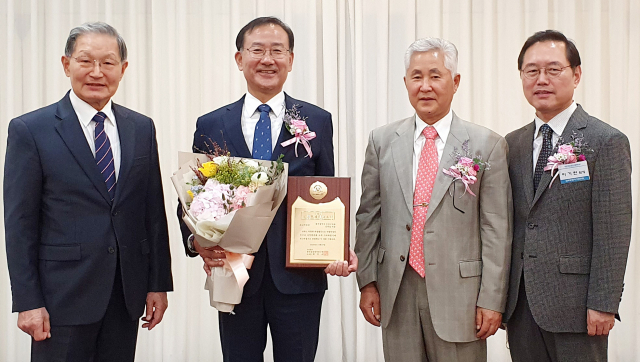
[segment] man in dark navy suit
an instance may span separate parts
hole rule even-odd
[[[173,290],[168,236],[154,124],[150,118],[111,102],[128,65],[126,43],[112,26],[102,23],[87,23],[71,30],[62,60],[65,73],[70,79],[72,88],[59,102],[13,119],[9,125],[4,178],[5,235],[14,311],[19,312],[18,327],[32,336],[31,361],[134,361],[139,318],[147,308],[142,327],[150,330],[161,321],[167,306],[167,291]]]
[[[198,118],[193,147],[195,151],[206,150],[212,141],[227,147],[232,156],[276,160],[282,153],[289,166],[289,176],[334,176],[333,132],[331,114],[318,107],[290,97],[282,90],[288,74],[292,70],[294,37],[290,28],[278,18],[262,17],[253,20],[240,30],[236,40],[237,51],[235,57],[238,68],[243,72],[247,83],[248,93],[237,101]],[[262,361],[267,338],[266,331],[269,324],[273,343],[274,361],[313,361],[317,346],[322,301],[327,285],[325,273],[346,276],[357,268],[357,260],[352,252],[350,265],[344,262],[335,262],[324,270],[285,269],[286,209],[286,200],[278,211],[249,271],[250,278],[244,289],[242,301],[234,308],[234,314],[219,313],[219,324],[224,360],[241,362]],[[308,156],[303,145],[293,144],[283,147],[282,143],[292,138],[283,121],[285,113],[295,107],[316,137],[309,142],[312,154]],[[181,224],[187,254],[191,256],[201,255],[205,262],[205,269],[224,265],[219,259],[225,255],[219,251],[203,249],[190,235],[190,231]]]

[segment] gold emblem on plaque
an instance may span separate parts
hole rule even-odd
[[[327,194],[328,190],[326,185],[319,181],[315,181],[310,187],[310,191],[309,189],[310,194],[314,199],[319,200],[323,199]]]

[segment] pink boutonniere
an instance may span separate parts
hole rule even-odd
[[[549,185],[549,189],[552,185],[554,180],[558,177],[559,173],[557,171],[561,165],[565,165],[579,162],[586,161],[585,153],[592,153],[593,151],[584,140],[584,137],[580,136],[574,131],[571,137],[573,141],[565,143],[561,136],[558,140],[556,152],[548,158],[547,164],[544,168],[544,171],[551,171],[551,175],[553,176],[552,180]]]
[[[298,153],[297,148],[298,144],[302,144],[306,150],[309,157],[312,158],[312,153],[309,141],[315,138],[316,136],[315,132],[311,132],[308,127],[304,118],[301,118],[295,104],[292,108],[285,111],[284,122],[286,128],[294,137],[280,144],[284,147],[295,144],[294,148],[296,157],[298,157]]]
[[[470,190],[469,185],[473,185],[477,180],[477,174],[481,171],[490,169],[490,165],[489,162],[482,161],[482,157],[478,155],[472,156],[469,150],[469,139],[463,142],[461,153],[457,148],[454,148],[454,152],[452,155],[457,163],[449,167],[449,169],[443,169],[443,173],[444,173],[454,178],[453,182],[460,180],[465,186],[465,193],[468,192],[472,195],[477,196]]]

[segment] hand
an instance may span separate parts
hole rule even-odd
[[[380,299],[376,284],[372,282],[361,289],[360,308],[362,312],[365,319],[371,324],[375,326],[380,326]]]
[[[218,246],[204,248],[200,246],[196,239],[194,239],[193,244],[194,248],[202,258],[204,262],[204,269],[206,273],[210,276],[212,267],[220,267],[224,266],[224,261],[220,260],[227,257],[224,252],[224,249]]]
[[[41,308],[20,312],[18,316],[17,326],[26,333],[32,336],[35,341],[42,341],[51,337],[50,329],[50,322],[49,315],[45,307],[41,307]]]
[[[501,326],[502,320],[502,314],[498,312],[480,307],[476,307],[476,328],[478,331],[476,337],[481,339],[485,339],[496,333],[497,329]]]
[[[159,323],[160,323],[166,310],[168,306],[167,293],[165,292],[148,292],[146,300],[146,315],[141,319],[147,323],[142,324],[142,328],[148,328],[148,331],[152,329]]]
[[[349,262],[345,261],[335,261],[327,266],[324,271],[327,274],[334,276],[340,276],[344,277],[348,276],[353,272],[357,271],[358,263],[358,258],[353,250],[349,249]]]
[[[615,323],[615,314],[588,309],[587,312],[587,327],[589,336],[602,335],[608,335],[610,330],[612,329]]]

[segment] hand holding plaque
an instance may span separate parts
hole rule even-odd
[[[288,219],[287,242],[287,257],[286,266],[290,268],[324,268],[335,261],[349,260],[349,230],[350,178],[326,177],[288,177]]]

